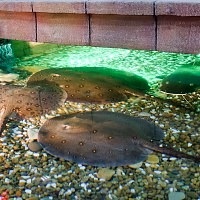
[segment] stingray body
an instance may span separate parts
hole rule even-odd
[[[139,95],[144,94],[145,91],[149,89],[148,84],[146,80],[139,76],[121,71],[106,68],[86,67],[77,67],[75,68],[64,68],[48,69],[42,70],[32,75],[27,82],[28,86],[38,85],[38,81],[45,80],[55,83],[65,90],[67,92],[69,101],[81,102],[100,103],[105,103],[123,101],[127,99],[130,94],[134,94]]]
[[[200,88],[200,68],[188,67],[184,67],[177,70],[165,78],[163,79],[162,84],[160,89],[165,92],[167,93],[176,94],[184,94],[193,92]]]
[[[50,84],[46,82],[47,83],[42,83],[41,82],[39,87],[23,87],[11,85],[1,85],[0,88],[0,128],[1,128],[6,118],[9,117],[12,112],[16,112],[21,117],[26,119],[35,117],[40,116],[51,111],[55,109],[66,101],[67,95],[65,91],[64,91],[60,88]]]
[[[122,114],[105,111],[97,111],[95,112],[90,112],[67,115],[56,117],[46,121],[39,131],[38,140],[39,142],[47,152],[55,156],[74,162],[96,166],[118,166],[132,164],[145,160],[148,155],[153,151],[157,151],[179,157],[193,158],[193,157],[183,153],[175,151],[174,149],[161,148],[157,143],[160,140],[164,137],[163,131],[158,127],[148,121],[138,118],[136,118]],[[152,143],[152,141],[156,142]]]

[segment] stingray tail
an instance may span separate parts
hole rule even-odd
[[[190,155],[186,153],[178,151],[172,148],[164,147],[160,147],[150,142],[142,142],[142,144],[144,147],[154,151],[157,152],[179,158],[184,158],[192,160],[197,163],[200,163],[200,156],[196,156]]]
[[[135,143],[139,144],[146,148],[150,150],[164,154],[178,158],[184,158],[192,160],[197,163],[200,163],[200,156],[196,156],[190,155],[186,153],[178,151],[172,148],[166,147],[160,147],[156,144],[152,143],[154,142],[149,142],[145,140],[141,139],[134,140],[136,139],[132,138],[132,142]]]

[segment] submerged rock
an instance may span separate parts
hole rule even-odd
[[[111,169],[107,168],[102,168],[98,171],[97,176],[99,179],[103,179],[107,181],[109,181],[115,173],[115,171]]]
[[[28,146],[29,150],[34,151],[32,152],[37,152],[41,150],[42,148],[42,147],[39,142],[35,141],[33,141],[29,143]]]

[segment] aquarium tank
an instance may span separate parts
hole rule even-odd
[[[188,199],[195,200],[200,199],[200,172],[199,168],[200,154],[200,55],[126,49],[82,46],[71,46],[0,39],[0,79],[1,87],[0,100],[1,115],[0,124],[1,128],[0,147],[0,199],[13,199],[56,200],[60,199],[129,200],[163,199],[174,200]]]

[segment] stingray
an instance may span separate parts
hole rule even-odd
[[[96,111],[92,112],[89,112],[67,115],[60,116],[52,118],[46,121],[40,129],[38,136],[38,141],[47,152],[55,156],[69,161],[73,161],[77,163],[103,167],[128,165],[144,161],[151,152],[155,151],[171,155],[173,156],[187,158],[199,161],[199,157],[195,157],[169,148],[159,147],[159,142],[163,139],[164,135],[163,131],[158,126],[143,119],[132,117],[124,114],[105,111]]]
[[[37,117],[50,112],[50,111],[55,109],[66,101],[67,95],[65,91],[64,91],[60,88],[47,82],[42,81],[44,82],[40,82],[40,86],[36,87],[25,87],[10,85],[1,85],[0,88],[0,126],[1,130],[4,123],[6,118],[7,118],[14,112],[18,114],[20,116],[25,119]]]
[[[45,69],[38,72],[34,74],[28,79],[27,84],[29,86],[38,85],[38,81],[45,80],[55,83],[65,90],[67,92],[69,101],[81,102],[98,103],[106,103],[124,101],[131,95],[141,96],[149,89],[148,82],[143,78],[137,75],[122,71],[107,68],[87,67],[77,67],[73,68],[59,68]]]
[[[174,72],[165,78],[163,80],[161,84],[161,91],[168,93],[175,94],[184,94],[193,92],[200,88],[200,67],[196,66],[189,66],[187,65],[178,69]]]

